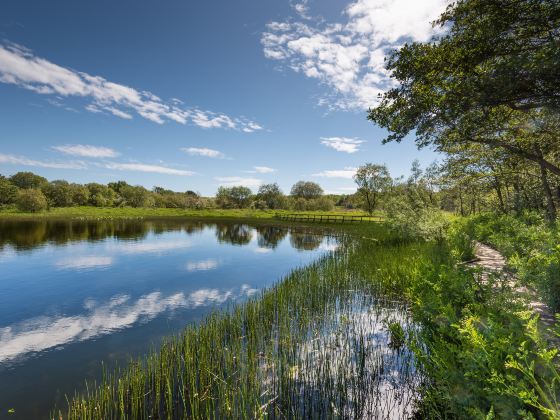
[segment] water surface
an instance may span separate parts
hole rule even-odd
[[[7,417],[9,407],[16,410],[9,418],[45,418],[53,404],[64,405],[65,395],[82,386],[85,379],[99,379],[101,363],[110,366],[145,353],[167,335],[179,332],[186,324],[197,321],[214,308],[244,300],[271,285],[295,267],[307,264],[321,254],[336,247],[336,240],[302,230],[231,223],[208,223],[183,221],[0,221],[0,418]]]

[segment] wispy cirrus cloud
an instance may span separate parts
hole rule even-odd
[[[87,163],[79,161],[57,162],[30,159],[26,157],[0,153],[0,163],[4,163],[24,166],[45,168],[56,169],[74,169],[78,170],[87,169]]]
[[[252,173],[267,174],[276,172],[278,171],[274,168],[269,167],[265,166],[255,166],[254,165],[253,170],[243,171],[246,173]]]
[[[92,166],[115,170],[137,172],[156,173],[168,175],[189,176],[196,174],[192,171],[173,168],[167,166],[133,162],[129,163],[106,161],[65,161],[67,162],[38,160],[29,158],[22,156],[18,156],[0,153],[0,163],[10,164],[24,166],[55,169],[66,169],[85,170]],[[77,149],[78,151],[90,154],[94,152],[88,149]],[[88,157],[95,157],[93,156],[87,156],[82,154],[81,156]]]
[[[119,153],[113,149],[106,147],[101,147],[88,145],[74,144],[66,144],[68,145],[53,146],[52,149],[68,155],[85,157],[90,158],[113,158],[119,156]]]
[[[131,171],[153,173],[157,173],[170,175],[187,176],[191,176],[195,174],[194,172],[185,170],[181,170],[164,166],[147,164],[139,163],[127,163],[105,162],[102,166],[108,169],[123,171]]]
[[[321,19],[309,19],[307,2],[295,2],[293,6],[302,19],[301,21],[287,20],[283,22],[274,21],[268,24],[261,40],[264,50],[265,57],[284,63],[286,67],[318,81],[329,88],[329,92],[318,102],[331,108],[342,109],[366,109],[377,104],[378,95],[392,85],[384,65],[384,59],[387,54],[407,41],[427,41],[441,30],[430,25],[445,9],[449,0],[355,0],[346,7],[340,22],[326,22]]]
[[[56,95],[59,100],[70,97],[84,98],[91,102],[84,106],[87,111],[94,113],[109,113],[122,119],[133,119],[133,112],[141,117],[159,124],[172,121],[182,124],[190,123],[203,128],[226,128],[249,132],[261,130],[261,125],[245,118],[231,117],[225,114],[201,110],[195,107],[184,107],[181,101],[175,100],[165,101],[152,93],[109,81],[100,76],[95,76],[58,65],[36,55],[30,50],[14,43],[2,43],[0,47],[0,82],[19,86],[43,95]]]
[[[253,187],[259,187],[263,182],[262,180],[254,178],[248,177],[249,178],[234,176],[229,176],[227,177],[215,177],[215,180],[218,181],[219,185],[228,187],[237,186],[243,186],[252,188]]]
[[[365,141],[356,138],[340,137],[321,137],[321,144],[340,152],[350,153],[356,153],[359,149],[361,144],[365,143]]]
[[[329,178],[333,178],[352,179],[358,169],[354,167],[346,167],[341,170],[325,170],[318,173],[313,174],[312,176],[317,177]]]
[[[226,157],[225,154],[217,150],[216,150],[208,148],[188,147],[190,148],[181,148],[181,152],[182,151],[192,156],[200,156],[212,158],[218,158],[222,159]]]

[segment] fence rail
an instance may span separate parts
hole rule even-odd
[[[287,221],[303,221],[328,223],[332,222],[335,223],[358,222],[376,222],[381,221],[381,216],[369,216],[365,215],[363,216],[351,215],[329,214],[276,214],[275,217],[277,219]]]

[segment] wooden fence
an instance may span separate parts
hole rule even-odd
[[[333,214],[276,214],[274,218],[281,220],[287,221],[310,222],[328,223],[332,222],[335,223],[358,222],[377,222],[381,221],[381,216],[371,216],[363,215],[365,216]]]

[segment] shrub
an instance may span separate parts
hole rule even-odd
[[[307,206],[307,200],[306,200],[303,198],[296,198],[293,202],[293,209],[297,211],[305,211]]]
[[[45,196],[40,190],[36,189],[24,189],[26,190],[21,190],[18,194],[16,201],[17,208],[21,211],[28,212],[38,212],[47,209],[48,205],[47,200]]]
[[[306,210],[313,211],[319,211],[317,210],[325,211],[329,211],[333,209],[334,208],[334,204],[331,199],[330,199],[326,197],[321,197],[316,199],[310,200],[308,200],[306,204]]]
[[[390,228],[402,238],[409,240],[436,240],[441,242],[445,237],[449,222],[440,210],[434,207],[421,207],[413,206],[410,202],[394,197],[386,204],[386,213],[387,217],[386,222]]]

